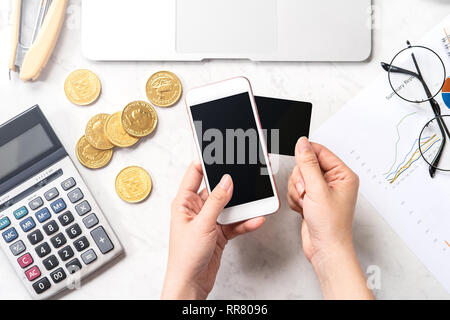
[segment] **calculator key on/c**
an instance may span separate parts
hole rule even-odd
[[[51,207],[54,213],[60,213],[62,211],[66,209],[66,204],[62,198],[60,198],[51,204]]]
[[[23,269],[27,267],[33,263],[34,262],[32,256],[28,253],[27,253],[16,260],[18,261],[18,262],[21,268]]]

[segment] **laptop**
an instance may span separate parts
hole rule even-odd
[[[92,60],[145,61],[199,61],[207,59],[249,59],[255,61],[364,61],[371,55],[371,0],[189,0],[82,0],[82,51],[85,57]]]

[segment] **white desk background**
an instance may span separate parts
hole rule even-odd
[[[76,159],[74,150],[89,118],[98,113],[110,113],[120,110],[131,100],[145,99],[145,83],[152,72],[167,69],[179,75],[186,90],[192,87],[238,75],[246,75],[251,81],[256,95],[311,101],[314,105],[312,130],[317,128],[374,78],[384,72],[379,65],[380,60],[389,60],[409,39],[414,42],[450,13],[450,3],[446,0],[374,0],[376,14],[373,57],[365,63],[256,63],[245,61],[211,61],[200,63],[92,62],[83,58],[80,51],[80,0],[72,0],[69,4],[67,17],[58,44],[48,65],[39,80],[33,83],[23,83],[14,74],[12,81],[8,80],[7,64],[9,57],[10,34],[9,1],[1,1],[0,10],[0,124],[34,104],[40,104],[72,158]],[[183,102],[170,109],[157,109],[160,121],[155,137],[141,141],[136,148],[116,150],[109,166],[97,171],[90,171],[74,161],[125,247],[126,256],[101,274],[93,276],[80,289],[61,296],[65,299],[135,299],[159,299],[163,282],[167,258],[171,201],[177,190],[178,184],[187,166],[195,157],[193,141]],[[282,157],[280,170],[276,177],[282,201],[282,207],[279,213],[269,219],[261,230],[233,241],[226,248],[214,290],[209,297],[214,299],[321,299],[321,292],[312,267],[303,255],[300,238],[300,217],[289,209],[285,198],[288,177],[295,161],[288,157]],[[358,203],[354,227],[356,247],[363,269],[375,264],[381,271],[381,288],[374,291],[378,299],[425,299],[450,297],[440,284],[361,195]],[[154,181],[154,188],[149,199],[140,205],[129,205],[118,199],[114,189],[115,177],[122,168],[130,165],[141,165],[149,171]],[[68,72],[80,68],[88,68],[99,74],[103,87],[100,100],[91,107],[78,107],[71,104],[64,95],[63,84]],[[28,295],[3,253],[0,253],[0,299],[29,299]]]

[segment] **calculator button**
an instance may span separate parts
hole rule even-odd
[[[35,280],[37,278],[42,274],[37,266],[35,266],[25,272],[25,274],[28,280],[31,281]]]
[[[42,258],[49,254],[51,250],[51,249],[47,242],[44,242],[44,243],[36,247],[35,250],[39,257]]]
[[[16,256],[25,251],[26,249],[25,245],[24,245],[23,241],[19,240],[10,246],[10,249],[13,255]]]
[[[50,276],[54,283],[56,284],[66,279],[66,274],[63,268],[59,268],[50,274]]]
[[[91,211],[91,208],[88,202],[86,201],[84,201],[79,204],[75,206],[75,208],[79,216],[82,216],[86,214]]]
[[[45,222],[47,220],[52,216],[47,208],[44,208],[42,209],[36,213],[35,214],[36,219],[41,223]]]
[[[3,230],[4,229],[10,225],[10,221],[8,217],[3,217],[5,218],[0,219],[0,230]]]
[[[64,210],[66,209],[66,204],[63,199],[62,200],[61,198],[57,200],[50,205],[54,213],[59,213]]]
[[[82,231],[78,224],[75,224],[70,227],[66,229],[66,232],[70,239],[73,239],[80,235],[82,232]]]
[[[32,210],[36,210],[37,209],[43,205],[43,199],[41,197],[37,197],[37,198],[29,202],[29,206]]]
[[[90,249],[81,255],[81,257],[84,263],[87,265],[91,263],[97,259],[97,257],[94,251],[95,250]]]
[[[5,243],[9,243],[18,238],[18,235],[16,229],[13,227],[4,232],[2,234],[3,239],[7,242]]]
[[[24,206],[14,211],[13,214],[17,220],[21,219],[22,218],[28,214],[28,209]]]
[[[65,237],[62,233],[59,233],[59,234],[51,238],[50,240],[54,248],[59,248],[65,244],[66,244],[67,241]]]
[[[58,219],[60,222],[62,226],[66,226],[73,222],[74,220],[74,218],[70,211],[67,211],[62,215],[58,217]]]
[[[27,236],[28,239],[32,245],[34,245],[40,242],[44,239],[42,232],[39,230],[35,230]]]
[[[69,274],[73,274],[82,269],[82,266],[79,260],[75,258],[75,259],[72,260],[65,265],[67,270],[68,270]]]
[[[61,183],[61,187],[62,187],[64,191],[66,191],[72,188],[76,185],[76,183],[74,179],[75,178],[70,178],[66,180]]]
[[[105,254],[112,250],[113,250],[114,246],[105,231],[103,227],[99,227],[97,228],[91,232],[91,235],[101,252],[101,253]]]
[[[79,188],[77,188],[70,192],[69,192],[67,196],[68,196],[69,200],[73,203],[75,203],[79,201],[84,198],[84,196],[82,192]]]
[[[27,232],[33,229],[36,225],[32,217],[30,217],[22,221],[21,222],[20,224],[23,231],[26,232]]]
[[[69,246],[67,246],[65,247],[59,251],[58,250],[58,254],[62,260],[62,261],[66,261],[74,256],[74,252],[72,248]]]
[[[90,244],[86,237],[83,236],[74,242],[74,246],[78,252],[80,252],[86,249],[90,246]]]
[[[56,198],[59,194],[58,190],[55,188],[53,188],[51,189],[44,194],[45,199],[48,201],[50,201]]]
[[[93,227],[99,223],[99,221],[95,214],[93,213],[83,219],[83,222],[86,227],[87,228],[89,229]]]
[[[56,256],[55,255],[51,255],[51,256],[43,260],[43,264],[47,271],[49,271],[55,268],[59,265],[59,262]]]
[[[59,230],[59,227],[55,220],[53,220],[43,226],[43,229],[45,233],[49,236],[55,233]]]
[[[33,259],[29,253],[27,253],[16,260],[18,261],[18,262],[21,268],[23,269],[29,266],[30,265],[34,262]]]
[[[33,284],[33,287],[36,293],[39,294],[43,293],[51,287],[51,285],[48,279],[46,278],[44,278],[40,280]]]

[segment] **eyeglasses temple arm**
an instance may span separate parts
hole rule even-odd
[[[417,78],[420,80],[420,75],[414,72],[401,68],[382,62],[381,61],[381,65],[383,69],[387,72],[398,73],[402,74],[406,74]]]

